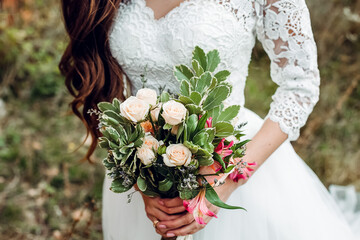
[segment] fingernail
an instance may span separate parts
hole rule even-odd
[[[159,225],[158,227],[162,229],[168,228],[164,225]]]
[[[173,233],[167,233],[167,237],[174,237],[176,235]]]
[[[159,199],[159,204],[162,205],[164,205],[164,202],[160,200]]]

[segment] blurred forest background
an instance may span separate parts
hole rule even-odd
[[[58,63],[67,41],[61,19],[59,0],[0,0],[0,239],[101,239],[101,200],[104,169],[100,162],[105,152],[97,152],[94,164],[79,161],[85,152],[87,143],[75,151],[84,140],[85,130],[80,121],[71,114],[68,104],[71,99],[64,86],[64,78],[59,74]],[[319,64],[322,79],[321,88],[321,98],[302,133],[301,138],[293,144],[299,154],[316,173],[324,184],[355,185],[360,191],[360,86],[360,0],[308,0],[316,42],[318,46]],[[269,80],[269,60],[258,43],[255,49],[246,91],[247,106],[264,118],[268,110],[272,94],[277,87]]]

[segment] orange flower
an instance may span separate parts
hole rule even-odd
[[[154,130],[150,121],[147,121],[140,123],[141,126],[144,130],[146,132],[154,133]]]

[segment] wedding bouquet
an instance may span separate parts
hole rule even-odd
[[[112,179],[111,190],[117,193],[126,192],[136,184],[141,192],[149,196],[159,196],[165,198],[179,197],[184,200],[184,205],[189,212],[194,214],[195,219],[199,224],[204,224],[203,215],[215,216],[206,206],[205,199],[215,206],[228,209],[243,209],[240,207],[227,205],[220,200],[214,188],[225,182],[226,176],[235,181],[250,176],[254,163],[246,163],[242,159],[245,153],[245,144],[250,140],[240,140],[243,135],[240,129],[242,125],[234,127],[232,122],[239,112],[241,106],[233,105],[225,108],[224,103],[232,91],[232,87],[226,80],[230,73],[226,70],[213,73],[220,62],[219,52],[215,49],[207,53],[197,46],[193,51],[192,62],[192,67],[181,65],[174,67],[174,75],[180,86],[178,95],[172,95],[164,90],[158,97],[155,90],[147,88],[140,89],[135,96],[131,96],[122,103],[116,98],[111,102],[102,102],[98,104],[99,125],[102,135],[99,139],[100,147],[108,149],[108,154],[103,163]]]

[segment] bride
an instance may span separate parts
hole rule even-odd
[[[190,64],[192,51],[197,44],[206,51],[218,48],[222,62],[217,69],[228,69],[231,73],[229,80],[234,87],[228,103],[244,105],[244,90],[251,54],[256,38],[261,42],[271,61],[271,79],[279,86],[274,95],[267,117],[263,120],[250,110],[243,107],[238,116],[238,123],[247,122],[245,129],[246,137],[253,140],[247,144],[247,154],[243,160],[258,163],[256,171],[249,180],[236,183],[229,181],[215,189],[220,197],[229,204],[244,206],[248,211],[210,209],[218,214],[218,219],[205,218],[207,225],[197,225],[192,215],[186,212],[179,198],[171,199],[150,198],[137,192],[133,194],[131,203],[127,203],[128,194],[115,194],[109,190],[110,179],[105,178],[103,194],[103,222],[104,240],[156,239],[194,234],[194,239],[289,240],[334,239],[349,240],[354,238],[348,225],[330,195],[316,176],[295,152],[289,142],[298,138],[300,129],[305,123],[318,99],[320,82],[317,64],[317,54],[310,23],[309,13],[304,0],[134,0],[123,2],[116,0],[62,0],[66,29],[71,39],[59,67],[66,76],[66,85],[74,98],[72,105],[74,111],[84,122],[93,139],[99,136],[96,119],[87,114],[88,109],[95,107],[97,102],[117,97],[123,99],[141,88],[144,74],[147,81],[144,85],[155,89],[163,87],[173,93],[179,84],[172,75],[172,66],[179,64]],[[94,139],[86,157],[90,157],[97,145]]]

